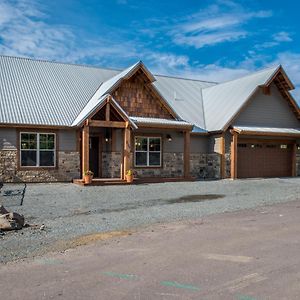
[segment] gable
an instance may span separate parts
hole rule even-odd
[[[107,117],[110,121],[124,121],[124,119],[120,114],[111,104],[109,108],[107,113],[107,105],[108,105],[107,103],[93,115],[91,119],[93,120],[106,121]]]
[[[154,88],[149,80],[145,74],[140,70],[128,79],[123,80],[119,87],[111,94],[118,103],[126,112],[130,116],[144,117],[159,118],[170,119],[174,119],[174,118],[164,104],[158,93],[155,92]]]
[[[265,95],[260,88],[252,98],[249,103],[241,112],[232,123],[233,125],[238,126],[255,126],[268,127],[291,128],[296,128],[300,127],[300,123],[288,102],[283,97],[276,85],[273,82],[270,86],[270,95]]]
[[[202,90],[206,129],[211,132],[215,131],[226,130],[232,121],[240,111],[257,91],[261,85],[265,85],[278,71],[280,67],[276,67],[264,70],[243,77],[206,88]]]

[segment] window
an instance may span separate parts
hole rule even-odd
[[[263,145],[261,144],[251,144],[251,148],[263,148]]]
[[[142,167],[142,166],[147,167],[160,167],[161,165],[161,138],[159,137],[136,137],[135,140],[135,166]]]
[[[55,167],[55,161],[56,157],[55,148],[55,134],[51,133],[20,133],[20,158],[21,166],[32,167]]]
[[[239,148],[247,148],[247,144],[242,144],[240,143],[236,146]]]

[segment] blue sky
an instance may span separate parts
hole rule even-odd
[[[294,96],[300,100],[300,23],[298,13],[300,6],[297,1],[289,0],[284,1],[270,0],[233,1],[229,0],[209,1],[178,1],[112,0],[108,1],[94,0],[87,1],[55,0],[50,1],[32,0],[0,0],[0,54],[23,56],[66,62],[89,64],[114,68],[124,68],[142,59],[150,70],[156,73],[187,77],[213,81],[223,81],[238,77],[259,69],[281,63],[297,87]]]

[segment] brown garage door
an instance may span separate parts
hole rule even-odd
[[[292,144],[284,143],[243,143],[241,140],[238,144],[237,167],[237,178],[272,177],[285,177],[292,176]]]

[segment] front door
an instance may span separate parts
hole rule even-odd
[[[90,137],[89,146],[89,166],[90,170],[94,173],[94,176],[95,178],[99,178],[99,153],[100,155],[99,148],[99,137]]]

